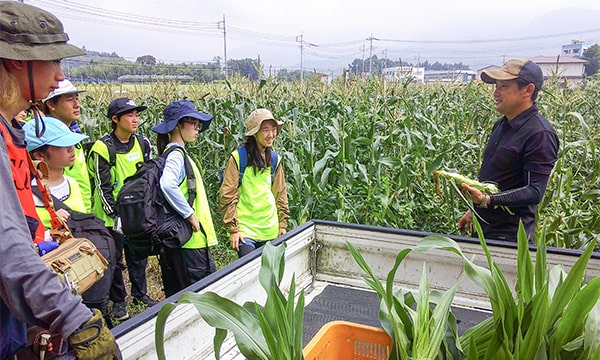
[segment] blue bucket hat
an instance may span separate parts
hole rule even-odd
[[[184,118],[189,117],[199,120],[201,127],[200,132],[205,131],[209,126],[213,117],[212,115],[197,111],[193,103],[188,100],[178,100],[167,105],[163,112],[163,120],[151,129],[153,131],[160,134],[167,134],[174,130],[180,120]]]
[[[77,144],[88,137],[87,135],[72,132],[66,124],[56,118],[50,117],[41,117],[44,123],[46,128],[43,136],[38,138],[36,135],[35,125],[35,121],[29,121],[22,126],[25,134],[26,146],[28,151],[32,151],[45,145],[49,145],[59,147],[66,147],[73,146]]]

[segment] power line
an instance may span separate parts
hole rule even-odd
[[[521,37],[506,38],[486,39],[453,40],[419,40],[397,39],[379,39],[380,41],[389,42],[414,43],[425,44],[465,44],[488,43],[507,42],[536,40],[547,39],[569,36],[591,33],[595,33],[600,32],[600,28],[598,29],[594,29],[577,31],[562,33],[543,35],[536,35]]]
[[[206,37],[223,37],[227,36],[251,42],[264,43],[270,43],[278,47],[300,47],[302,63],[304,54],[311,57],[326,59],[339,59],[360,55],[361,50],[357,50],[357,45],[363,46],[362,51],[366,50],[365,41],[369,41],[370,59],[374,48],[373,42],[382,42],[398,44],[398,46],[385,45],[390,55],[395,52],[401,53],[405,58],[407,53],[429,54],[436,58],[469,60],[496,57],[502,54],[548,48],[542,44],[546,40],[556,39],[562,37],[600,33],[600,29],[591,29],[543,35],[535,35],[519,37],[458,40],[424,40],[375,38],[372,34],[369,38],[329,43],[317,44],[305,41],[303,35],[299,46],[296,35],[287,35],[263,33],[232,26],[228,23],[226,35],[225,36],[224,21],[205,22],[170,19],[140,15],[133,13],[112,10],[65,0],[32,0],[28,2],[43,4],[45,8],[50,8],[56,11],[58,15],[76,20],[126,28],[139,29]],[[438,55],[433,55],[436,50],[424,46],[434,44],[440,47],[456,45],[471,45],[460,50],[461,56],[456,55],[454,50],[452,56]],[[499,44],[491,49],[477,49],[477,45]],[[410,49],[404,48],[401,44],[411,45]],[[531,40],[537,43],[527,45]],[[503,47],[501,43],[509,43]],[[497,55],[482,55],[494,53]]]

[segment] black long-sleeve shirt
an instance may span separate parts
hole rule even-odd
[[[535,216],[537,205],[541,200],[545,192],[549,177],[557,159],[559,140],[552,126],[539,112],[535,102],[531,107],[510,121],[505,116],[498,120],[494,126],[484,153],[483,160],[479,174],[479,181],[496,183],[502,192],[491,196],[491,202],[487,209],[481,208],[476,208],[477,212],[488,224],[483,223],[482,227],[486,238],[516,241],[519,220],[523,221],[527,234],[532,238],[535,226]],[[506,206],[513,214],[501,207]]]

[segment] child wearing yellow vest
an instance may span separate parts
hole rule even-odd
[[[166,149],[173,147],[178,148],[168,153],[160,182],[160,186],[165,198],[174,210],[190,223],[193,231],[191,238],[180,248],[172,248],[164,247],[164,254],[159,258],[165,294],[167,297],[212,273],[216,271],[216,267],[211,255],[209,247],[217,244],[217,239],[204,186],[199,168],[184,148],[187,143],[195,141],[200,133],[207,129],[211,122],[212,115],[199,112],[189,100],[179,100],[167,105],[163,112],[163,120],[151,130],[157,133],[157,146],[159,154],[163,154]],[[196,194],[192,204],[188,203],[188,184],[185,164],[186,160],[190,164],[195,181]]]
[[[289,210],[283,167],[280,160],[276,165],[275,172],[271,177],[272,159],[272,147],[276,137],[280,133],[283,123],[275,119],[270,111],[266,109],[255,109],[245,121],[246,133],[244,137],[246,141],[243,145],[246,149],[247,157],[247,167],[244,171],[240,182],[240,152],[236,149],[232,154],[227,163],[220,191],[220,205],[226,230],[228,231],[231,247],[238,252],[238,256],[241,257],[264,245],[268,241],[272,240],[286,233]]]

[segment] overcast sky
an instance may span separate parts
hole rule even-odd
[[[396,60],[402,58],[410,62],[426,59],[432,62],[502,62],[503,57],[546,55],[542,43],[555,43],[577,38],[593,43],[600,42],[600,23],[597,16],[590,19],[571,19],[568,11],[561,19],[561,10],[574,8],[587,9],[589,13],[600,12],[600,0],[453,0],[449,1],[315,0],[296,1],[282,0],[217,0],[213,1],[195,0],[25,0],[25,2],[51,11],[61,19],[73,44],[92,50],[116,53],[130,60],[148,54],[163,62],[209,62],[216,56],[224,57],[223,20],[224,15],[228,60],[260,56],[264,62],[290,68],[299,67],[300,59],[309,64],[316,61],[348,64],[354,59],[371,54]],[[484,42],[475,45],[460,41],[480,39]],[[563,34],[562,38],[545,39],[541,36]],[[547,14],[547,24],[535,23]],[[559,26],[567,22],[574,23],[566,28]],[[300,40],[305,40],[301,57]],[[521,39],[530,36],[536,39]]]

